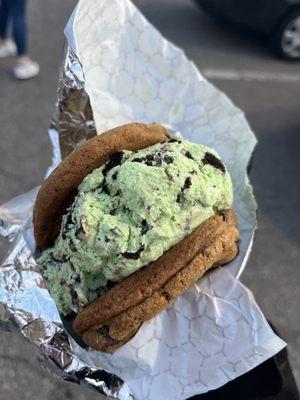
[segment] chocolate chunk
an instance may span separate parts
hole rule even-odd
[[[141,253],[145,248],[146,247],[142,244],[137,252],[133,253],[128,252],[122,253],[122,256],[127,259],[130,259],[135,260],[139,259]]]
[[[184,156],[190,159],[194,160],[194,159],[189,151],[186,151],[184,155],[186,155]]]
[[[121,164],[124,153],[123,151],[119,151],[115,153],[114,153],[107,162],[106,162],[102,172],[104,176],[113,168]]]
[[[170,155],[165,155],[163,159],[163,161],[167,164],[173,163],[174,160],[173,157],[169,156]]]
[[[50,254],[52,265],[54,261],[54,263],[61,263],[62,261],[62,260],[55,257],[53,253]]]
[[[72,271],[75,271],[75,268],[72,262],[69,260],[69,264]]]
[[[78,297],[77,293],[73,287],[69,287],[70,289],[70,295],[71,293],[73,304],[75,299],[76,301],[78,298]]]
[[[176,200],[177,203],[180,203],[182,199],[182,195],[184,191],[185,190],[191,187],[192,183],[190,176],[189,178],[188,176],[185,180],[183,187],[181,188],[181,192],[177,195]]]
[[[204,165],[208,164],[215,168],[221,170],[224,174],[225,172],[225,167],[221,161],[222,160],[220,160],[212,154],[206,151],[205,156],[202,160],[202,161]]]
[[[153,154],[149,154],[145,156],[146,161],[154,161],[154,155]]]
[[[104,181],[104,183],[102,185],[102,192],[103,192],[109,195],[110,194],[106,181]]]
[[[106,243],[110,241],[109,240],[107,236],[105,234],[104,239],[104,240]]]
[[[116,283],[109,280],[108,280],[106,285],[106,289],[110,289],[115,286]]]
[[[72,219],[72,211],[70,210],[67,215],[66,218],[65,223],[62,230],[62,238],[65,239],[66,239],[66,234],[68,233],[73,222]]]
[[[135,158],[131,161],[134,162],[140,162],[140,163],[144,160],[141,158]]]
[[[148,231],[150,227],[145,219],[143,219],[142,222],[141,234],[143,235]]]
[[[75,282],[80,283],[81,283],[81,279],[79,275],[77,275],[75,279]]]
[[[153,163],[154,159],[152,155],[148,155],[148,156],[141,158],[136,158],[131,161],[133,162],[137,162],[146,164],[148,166],[153,166]]]
[[[75,233],[75,237],[79,240],[82,240],[84,238],[85,234],[85,233],[83,229],[81,225],[76,231]]]
[[[138,157],[133,159],[132,162],[136,162],[143,163],[148,166],[154,166],[156,161],[157,161],[158,157],[160,157],[160,153],[156,153],[158,154],[149,154],[144,157]]]
[[[172,143],[178,142],[176,143],[181,143],[181,141],[177,139],[171,138],[173,139],[171,139],[167,142]]]
[[[65,225],[68,226],[72,224],[72,214],[70,211],[67,215]]]
[[[115,174],[112,175],[112,179],[115,180],[116,180],[118,174],[117,171],[113,173]]]
[[[185,180],[184,185],[182,189],[182,191],[191,187],[192,182],[190,177],[187,177]]]
[[[69,247],[72,252],[77,252],[77,249],[74,243],[72,242],[70,242]]]

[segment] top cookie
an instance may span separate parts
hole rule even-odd
[[[86,176],[96,168],[100,166],[114,153],[121,150],[129,150],[134,151],[145,148],[160,142],[168,140],[167,129],[159,125],[153,124],[131,123],[110,130],[84,143],[76,149],[67,157],[62,162],[45,181],[38,192],[33,214],[34,232],[35,238],[37,245],[40,249],[45,249],[53,244],[58,235],[61,226],[62,218],[77,192],[77,188],[84,178]]]

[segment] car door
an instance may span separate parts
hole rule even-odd
[[[261,33],[269,33],[273,28],[282,15],[287,11],[288,5],[286,0],[219,0],[219,4],[223,4],[223,11],[225,18],[243,26],[250,28]],[[298,0],[290,0],[293,1],[300,1]]]

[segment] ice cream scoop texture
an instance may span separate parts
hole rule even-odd
[[[60,234],[53,246],[42,253],[38,260],[46,280],[60,312],[64,315],[77,312],[100,295],[115,282],[119,281],[155,260],[190,233],[203,222],[219,210],[230,208],[233,200],[232,185],[229,174],[216,152],[207,147],[182,140],[172,139],[136,152],[126,151],[118,151],[102,166],[85,177],[78,189],[78,193],[63,220]]]

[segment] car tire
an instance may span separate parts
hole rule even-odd
[[[300,60],[300,8],[292,12],[285,17],[279,24],[273,32],[270,38],[271,46],[276,55],[283,59],[294,60]]]

